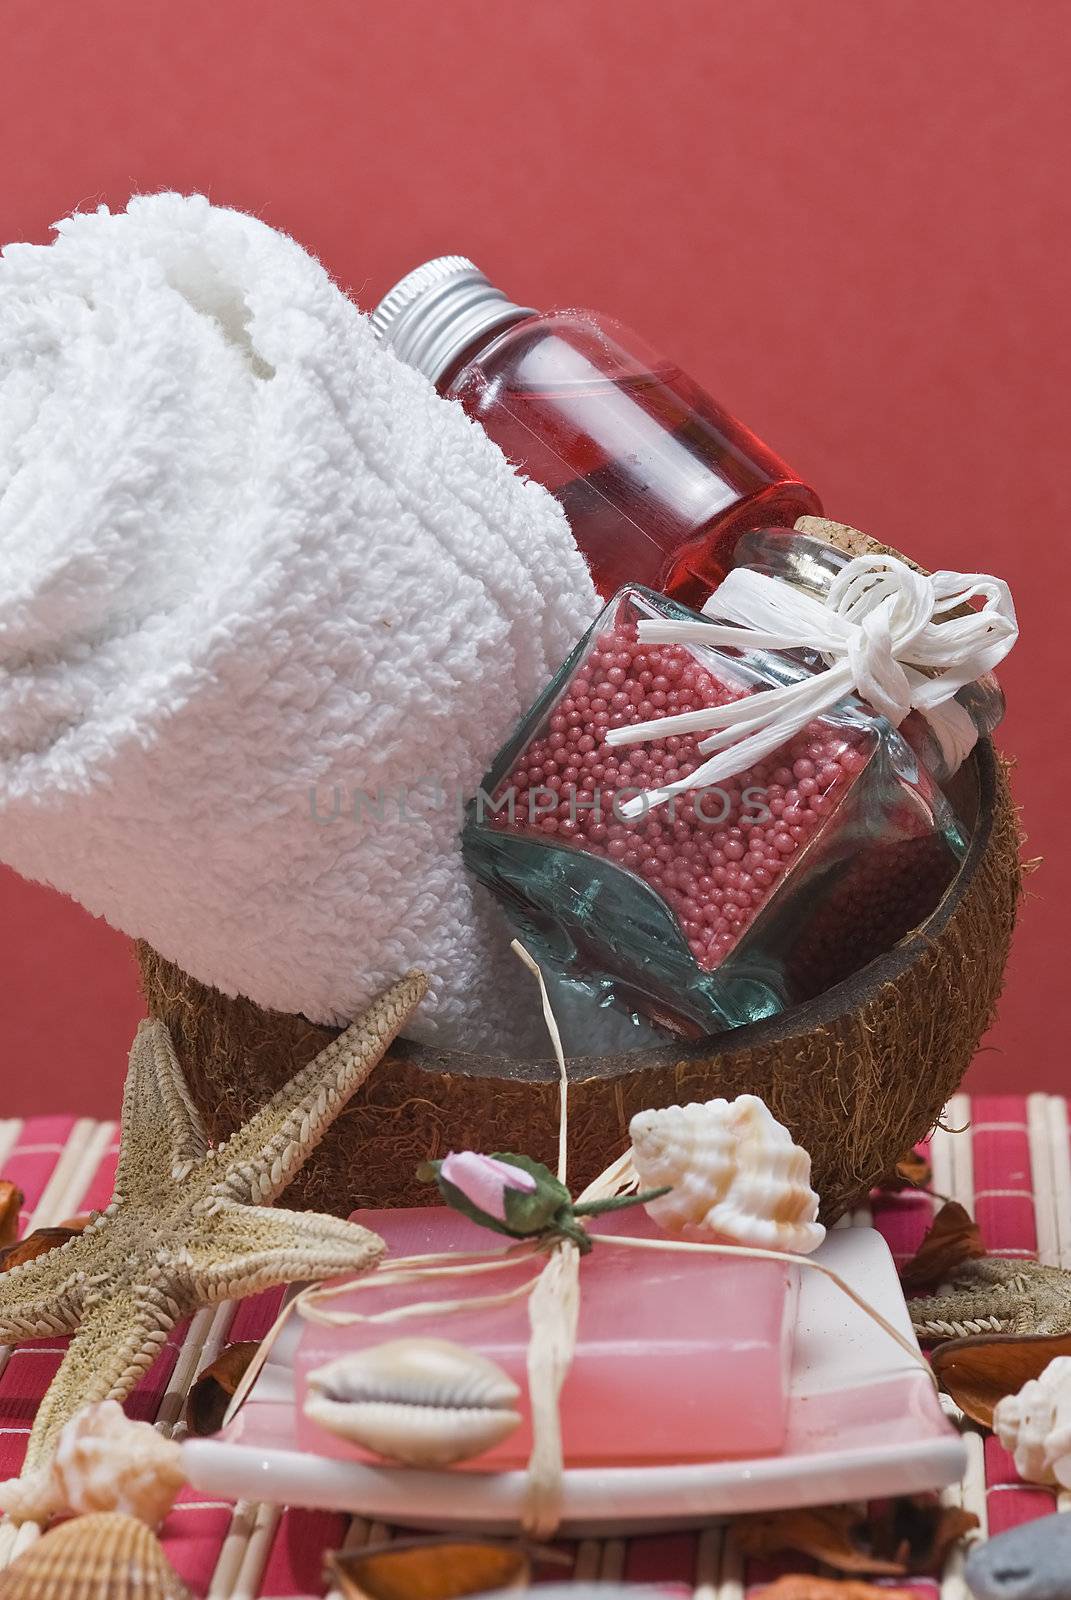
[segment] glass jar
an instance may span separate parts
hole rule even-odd
[[[443,257],[411,272],[383,299],[372,318],[378,336],[478,421],[519,470],[552,491],[562,504],[601,594],[607,598],[628,581],[649,586],[691,604],[701,604],[727,571],[735,539],[746,529],[775,524],[792,525],[798,516],[822,509],[815,493],[769,448],[677,367],[616,321],[589,310],[538,312],[512,303],[464,257]]]
[[[644,643],[636,628],[644,617],[691,621],[696,614],[658,593],[630,584],[614,597],[497,757],[467,812],[462,844],[468,866],[496,895],[536,956],[583,984],[594,1000],[615,1002],[685,1036],[697,1036],[759,1020],[824,991],[889,948],[932,913],[956,871],[966,844],[950,805],[908,741],[885,719],[851,696],[812,722],[769,757],[717,786],[691,791],[632,820],[622,810],[636,795],[694,772],[704,761],[696,734],[623,745],[607,743],[608,731],[664,715],[723,703],[812,675],[815,665],[792,653]]]

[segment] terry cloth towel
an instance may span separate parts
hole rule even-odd
[[[384,984],[417,965],[434,986],[410,1032],[449,1047],[529,1049],[516,1018],[525,1013],[545,1050],[531,978],[509,952],[504,924],[461,865],[457,796],[473,792],[497,748],[596,613],[595,590],[558,504],[540,487],[519,477],[479,427],[377,343],[367,320],[298,244],[252,218],[193,197],[165,194],[133,199],[125,213],[78,214],[59,224],[51,246],[11,245],[0,256],[0,857],[26,876],[54,885],[221,991],[328,1024],[347,1020]]]

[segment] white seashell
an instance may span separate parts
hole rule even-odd
[[[154,1526],[165,1518],[184,1482],[179,1446],[149,1424],[128,1419],[118,1401],[108,1400],[83,1407],[63,1428],[49,1464],[36,1473],[0,1485],[0,1507],[17,1522],[29,1520],[44,1522],[54,1515],[118,1512]]]
[[[479,1353],[442,1339],[406,1338],[347,1354],[309,1374],[304,1413],[320,1426],[387,1459],[414,1466],[439,1467],[479,1455],[507,1437],[522,1421],[514,1406],[521,1391],[500,1367]]]
[[[670,1193],[647,1204],[647,1213],[667,1231],[700,1230],[732,1243],[797,1253],[815,1251],[825,1238],[825,1228],[817,1222],[819,1198],[810,1187],[810,1158],[756,1095],[741,1095],[731,1102],[723,1099],[638,1113],[631,1119],[632,1160],[643,1189],[671,1185]]]
[[[1020,1477],[1030,1482],[1071,1487],[1071,1357],[1058,1357],[1051,1361],[1038,1378],[1029,1380],[1016,1395],[1005,1397],[995,1406],[993,1415],[994,1429],[1003,1447],[1011,1453]]]

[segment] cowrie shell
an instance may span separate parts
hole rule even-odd
[[[329,1431],[391,1461],[422,1467],[441,1467],[482,1454],[508,1436],[522,1421],[515,1407],[520,1391],[511,1378],[495,1363],[479,1353],[445,1340],[407,1337],[347,1354],[308,1374],[304,1412],[309,1418]]]

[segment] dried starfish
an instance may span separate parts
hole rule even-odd
[[[425,977],[414,972],[390,988],[223,1144],[211,1149],[165,1026],[156,1020],[141,1023],[131,1051],[122,1109],[120,1148],[113,1198],[78,1237],[0,1276],[0,1343],[73,1333],[73,1339],[34,1419],[22,1476],[45,1466],[64,1424],[89,1401],[125,1397],[156,1358],[172,1326],[197,1308],[290,1282],[316,1279],[364,1269],[381,1255],[382,1241],[356,1224],[320,1214],[266,1209],[297,1172],[351,1096],[376,1065],[427,989]]]
[[[908,1301],[915,1335],[926,1340],[1007,1334],[1019,1336],[1050,1336],[1071,1333],[1071,1272],[1027,1260],[1010,1260],[991,1256],[967,1261],[953,1272],[949,1291]]]

